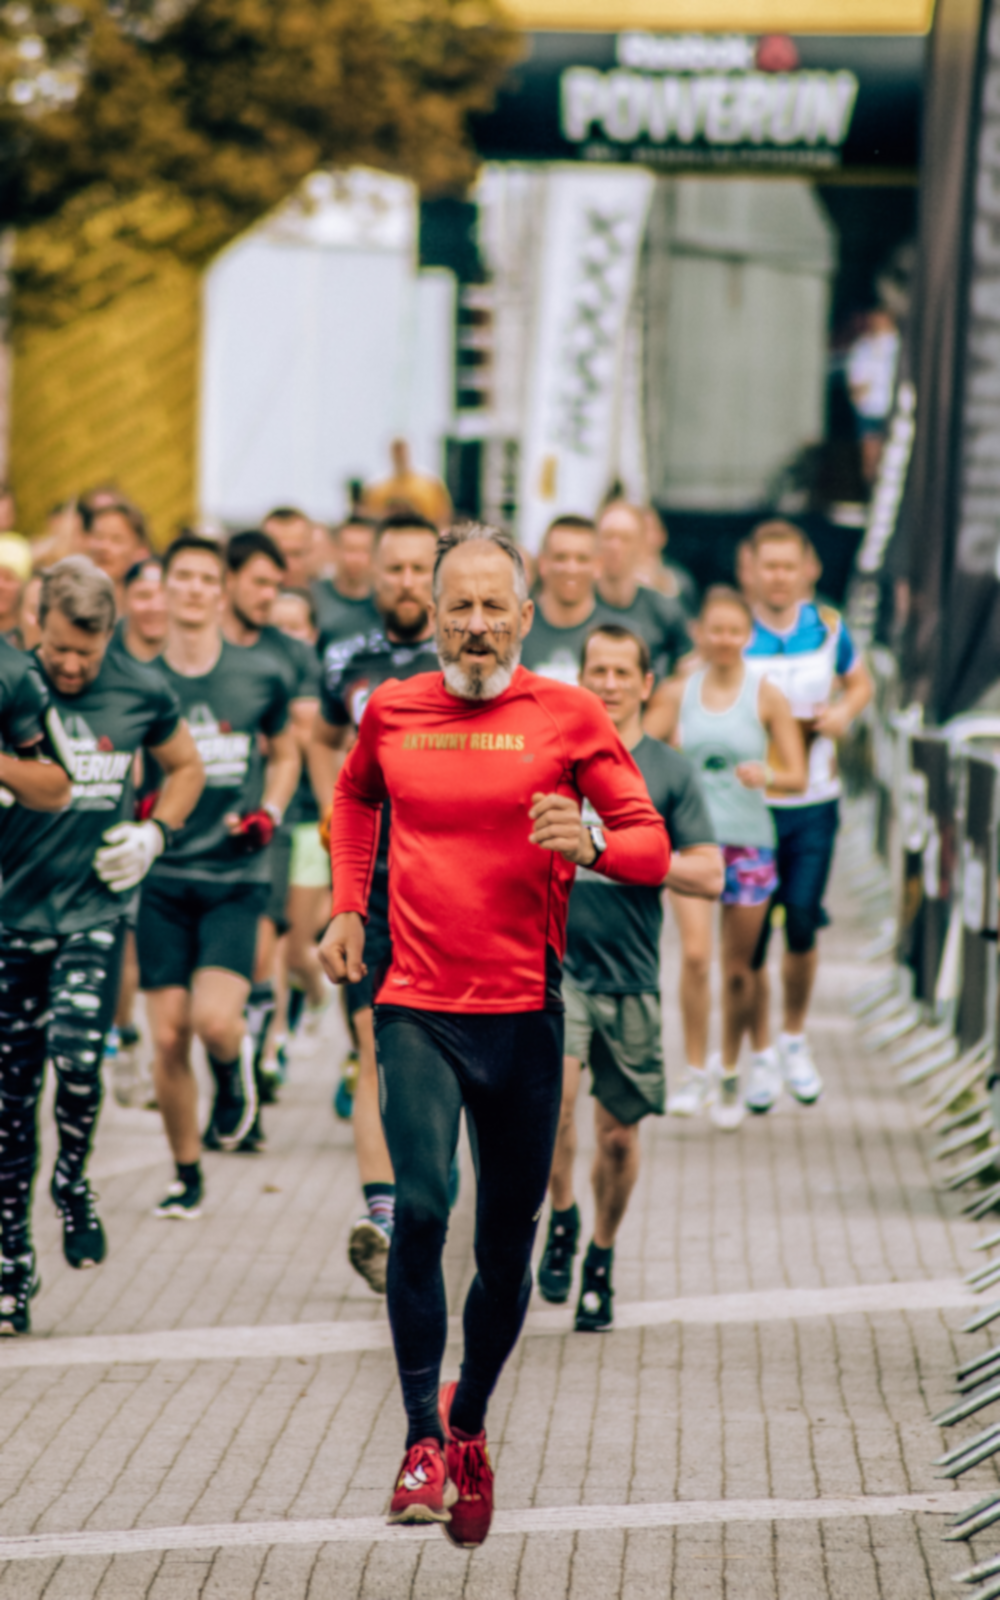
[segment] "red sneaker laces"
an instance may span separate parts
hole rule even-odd
[[[407,1452],[404,1462],[401,1477],[407,1472],[415,1474],[418,1468],[425,1467],[430,1472],[437,1471],[440,1459],[440,1453],[433,1443],[421,1441],[412,1446]]]
[[[488,1471],[483,1442],[479,1440],[455,1440],[463,1445],[459,1457],[458,1480],[456,1484],[460,1497],[464,1499],[482,1497],[484,1484]]]

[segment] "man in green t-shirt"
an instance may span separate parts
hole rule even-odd
[[[0,1289],[0,1335],[29,1332],[29,1300],[37,1286],[30,1230],[30,1198],[38,1160],[37,1107],[48,1055],[56,1075],[55,1115],[60,1145],[50,1192],[62,1221],[64,1253],[71,1267],[98,1265],[107,1245],[85,1173],[101,1101],[101,1064],[105,1035],[114,1011],[122,937],[138,884],[170,844],[198,800],[203,780],[200,760],[174,695],[154,668],[134,660],[114,633],[115,597],[112,581],[85,557],[76,555],[53,566],[43,580],[39,614],[42,635],[36,659],[62,727],[72,786],[69,808],[53,816],[17,804],[8,815],[0,840],[3,886],[0,901],[0,1035],[6,1040],[0,1060],[0,1227],[3,1261]],[[151,816],[134,821],[133,759],[140,748],[152,752],[166,777]]]
[[[690,654],[693,647],[684,610],[680,603],[641,583],[640,578],[646,554],[645,516],[640,509],[621,500],[612,500],[601,510],[597,525],[597,552],[600,568],[596,591],[602,620],[617,623],[644,638],[650,650],[652,669],[656,681],[672,676],[681,660]]]
[[[570,514],[558,516],[546,530],[538,556],[540,587],[535,597],[535,608],[530,630],[522,643],[522,665],[535,673],[574,685],[578,682],[582,649],[588,634],[603,617],[594,591],[598,573],[596,524],[589,518]]]
[[[575,1324],[578,1331],[598,1331],[612,1326],[612,1248],[639,1170],[639,1124],[646,1115],[665,1111],[665,1087],[659,985],[662,888],[617,884],[603,874],[579,867],[570,898],[562,992],[566,1010],[563,1098],[550,1183],[552,1210],[546,1246],[537,1277],[543,1297],[558,1304],[568,1298],[581,1218],[574,1199],[575,1107],[583,1065],[590,1066],[595,1104],[596,1152],[592,1178],[595,1198],[595,1231],[586,1255]],[[642,710],[654,686],[649,649],[642,637],[617,624],[600,623],[584,645],[580,682],[601,700],[636,763],[671,839],[672,853],[666,884],[677,893],[715,899],[723,888],[723,863],[694,769],[687,757],[642,733]],[[584,807],[583,820],[600,828],[600,818]]]
[[[334,553],[334,573],[314,579],[312,595],[316,612],[320,655],[328,645],[351,640],[359,643],[381,627],[381,620],[373,599],[373,567],[377,520],[359,513],[353,513],[331,531],[331,541]]]
[[[308,743],[318,704],[319,662],[316,649],[270,625],[269,619],[287,571],[284,554],[270,534],[254,529],[233,534],[226,547],[226,582],[222,621],[223,638],[238,648],[271,655],[288,680],[290,727],[301,757]],[[276,1099],[278,1080],[263,1071],[263,1059],[275,1007],[274,981],[277,969],[279,941],[290,931],[289,894],[294,828],[300,820],[318,820],[318,814],[303,761],[302,777],[270,848],[270,890],[267,904],[259,922],[253,980],[247,1007],[248,1028],[253,1041],[255,1085],[261,1105]],[[318,1011],[326,992],[316,955],[307,977],[311,980],[310,1000]],[[259,1116],[239,1148],[251,1153],[264,1147],[264,1135]],[[218,1147],[213,1129],[206,1132],[205,1146]]]
[[[205,790],[170,856],[156,863],[144,887],[136,930],[141,987],[146,993],[155,1051],[154,1083],[177,1170],[176,1181],[156,1211],[158,1216],[190,1219],[199,1215],[202,1192],[197,1086],[190,1062],[190,1037],[198,1035],[205,1047],[217,1091],[209,1125],[222,1148],[236,1148],[254,1125],[257,1110],[252,1043],[244,1019],[254,961],[258,921],[268,901],[270,870],[268,848],[298,782],[301,761],[288,722],[289,684],[286,672],[272,653],[230,645],[220,630],[225,554],[213,541],[186,533],[175,540],[164,556],[164,583],[168,612],[167,642],[157,667],[179,701],[205,768]]]

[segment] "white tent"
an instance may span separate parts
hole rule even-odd
[[[380,173],[357,169],[341,174],[316,174],[293,201],[225,250],[213,264],[205,279],[199,498],[203,513],[232,523],[253,522],[275,504],[297,504],[319,519],[334,519],[346,511],[348,480],[383,477],[389,469],[388,445],[395,436],[408,438],[415,466],[441,474],[444,445],[453,421],[455,286],[450,272],[417,270],[417,196],[409,183]]]

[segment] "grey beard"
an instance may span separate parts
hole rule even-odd
[[[521,647],[519,641],[510,657],[502,664],[497,665],[487,677],[478,672],[470,673],[463,669],[457,660],[446,661],[439,650],[439,658],[446,686],[450,692],[462,698],[473,700],[490,700],[497,697],[507,689],[520,662]]]

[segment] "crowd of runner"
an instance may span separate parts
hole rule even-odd
[[[593,1225],[577,1288],[575,1328],[592,1332],[613,1327],[613,1248],[640,1166],[639,1126],[648,1114],[706,1115],[725,1132],[771,1110],[783,1091],[811,1106],[823,1090],[805,1031],[838,818],[836,744],[871,697],[871,681],[837,610],[814,595],[821,570],[806,535],[787,521],[763,522],[742,552],[736,582],[697,597],[690,577],[664,559],[665,530],[654,512],[613,499],[595,516],[557,516],[534,562],[495,529],[453,522],[442,489],[399,465],[398,481],[330,531],[293,507],[276,509],[250,532],[186,531],[156,555],[140,512],[112,489],[83,497],[43,545],[0,531],[0,1304],[0,1335],[27,1334],[39,1280],[30,1224],[45,1062],[54,1070],[58,1153],[49,1185],[70,1267],[99,1266],[108,1243],[86,1172],[107,1075],[122,1103],[158,1107],[175,1169],[156,1216],[196,1221],[205,1197],[203,1150],[251,1156],[265,1147],[264,1110],[279,1099],[294,1034],[315,1034],[338,983],[353,1049],[330,1084],[334,1114],[351,1121],[363,1206],[347,1245],[352,1265],[387,1301],[409,1430],[390,1520],[440,1522],[459,1545],[483,1542],[494,1494],[484,1429],[487,1402],[525,1317],[536,1223],[551,1198],[537,1288],[552,1303],[570,1299],[583,1225],[575,1194],[576,1103],[585,1069],[594,1100]],[[465,1354],[458,1384],[439,1385],[448,1325],[440,1258],[458,1187],[457,1145],[463,1110],[476,1168],[476,1275],[465,1306]],[[682,1040],[663,1042],[659,950],[667,901],[679,935]],[[766,959],[772,926],[784,926],[780,1028],[773,1043]],[[197,1037],[210,1069],[211,1108],[202,1123],[191,1051]],[[715,928],[721,960],[719,1048],[709,1054]],[[141,989],[153,1062],[149,1080],[134,1008]]]

